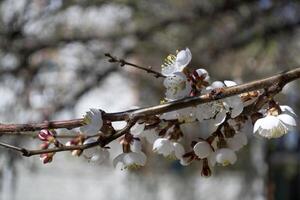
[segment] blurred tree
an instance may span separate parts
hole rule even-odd
[[[148,65],[153,65],[155,70],[159,71],[162,58],[169,53],[187,46],[193,51],[193,66],[204,67],[215,77],[219,79],[234,78],[239,81],[243,80],[247,81],[278,71],[282,71],[299,64],[300,36],[299,28],[300,22],[300,1],[258,0],[184,0],[155,0],[151,1],[143,0],[74,0],[70,1],[56,0],[2,0],[0,6],[0,122],[24,122],[48,120],[59,116],[72,117],[76,115],[74,108],[82,97],[97,87],[119,68],[107,62],[104,53],[108,52]],[[140,72],[131,71],[122,74],[129,77],[134,76],[136,82],[147,91],[151,90],[157,97],[149,98],[140,94],[141,104],[156,104],[162,92],[159,81],[153,82],[151,77],[138,76]],[[14,161],[18,158],[9,154],[9,166],[14,166]],[[299,85],[294,84],[290,90],[299,90]],[[293,101],[299,101],[299,94]],[[14,143],[19,143],[23,140],[15,140]],[[296,104],[297,109],[300,110],[300,105]],[[7,179],[4,172],[3,180]],[[5,185],[1,188],[10,188]],[[299,172],[295,176],[299,178]]]

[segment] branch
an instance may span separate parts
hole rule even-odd
[[[129,131],[130,128],[135,124],[136,120],[133,119],[129,121],[125,127],[116,133],[112,135],[108,136],[100,136],[98,140],[94,142],[82,145],[66,146],[57,147],[49,149],[34,150],[30,150],[23,148],[15,146],[0,142],[0,146],[16,151],[21,152],[23,156],[28,157],[35,155],[38,155],[48,153],[52,153],[65,151],[82,150],[94,147],[100,145],[98,146],[104,147],[111,142],[116,139],[120,137]]]
[[[30,137],[34,139],[38,137],[38,132],[30,131],[26,131],[28,132],[8,132],[0,133],[0,137],[3,136],[19,136]],[[67,133],[60,133],[60,134],[55,136],[55,138],[64,138],[62,139],[66,138],[67,139],[72,138],[76,138],[80,136],[80,133],[73,134]],[[102,134],[99,133],[94,135],[88,136],[86,137],[88,138],[94,137],[98,137]]]
[[[105,56],[109,58],[109,62],[114,63],[119,63],[121,67],[125,66],[126,65],[131,66],[138,69],[145,71],[148,73],[150,73],[155,74],[153,75],[157,78],[161,77],[163,78],[167,77],[165,76],[159,72],[152,70],[152,68],[151,67],[145,68],[147,67],[144,67],[128,62],[123,59],[119,59],[116,57],[115,57],[108,53],[106,53]]]
[[[28,151],[26,149],[14,146],[6,143],[0,142],[0,146],[5,147],[5,148],[21,152],[23,155],[27,153]]]
[[[182,99],[155,106],[138,109],[129,110],[121,112],[111,113],[103,113],[103,120],[116,121],[121,121],[128,120],[132,118],[139,118],[147,116],[155,115],[180,109],[187,107],[194,106],[201,104],[206,103],[247,92],[258,90],[261,89],[276,88],[278,89],[273,92],[278,93],[282,89],[284,85],[296,79],[300,78],[300,67],[267,78],[254,81],[248,83],[226,88],[220,93],[216,95],[209,94],[193,97],[189,97]],[[80,119],[76,119],[57,121],[47,121],[42,123],[22,124],[0,124],[0,133],[10,132],[35,131],[43,129],[50,129],[65,128],[70,129],[82,126],[83,124],[83,120],[81,117]]]

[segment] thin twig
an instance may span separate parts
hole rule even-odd
[[[38,137],[38,132],[28,132],[24,131],[26,132],[8,132],[0,133],[0,137],[3,136],[19,136],[30,137],[34,139]],[[80,134],[78,133],[73,134],[71,133],[61,133],[59,134],[58,134],[54,137],[59,138],[65,139],[76,138],[80,136]],[[92,136],[87,136],[87,138],[96,137],[98,137],[102,134],[98,133],[100,134],[90,135]]]
[[[103,120],[116,121],[121,121],[128,120],[131,118],[137,118],[156,115],[180,109],[214,101],[220,99],[236,95],[261,89],[264,89],[276,86],[280,89],[286,84],[296,79],[300,78],[300,67],[295,69],[272,76],[271,77],[254,81],[248,83],[226,88],[220,93],[216,95],[212,95],[208,94],[194,97],[189,97],[182,99],[155,106],[137,109],[129,110],[121,112],[111,113],[103,113]],[[75,119],[58,121],[50,121],[41,123],[25,124],[0,124],[0,133],[10,132],[31,131],[35,131],[43,129],[52,129],[65,128],[70,129],[82,126],[83,124],[83,118],[79,119]],[[274,93],[278,93],[279,91],[274,90]],[[251,110],[248,112],[252,112]]]
[[[116,57],[115,57],[108,53],[107,53],[104,55],[110,59],[108,61],[112,63],[119,63],[121,67],[125,66],[126,65],[131,66],[138,69],[145,71],[148,73],[155,74],[153,75],[157,78],[161,78],[160,77],[164,78],[167,76],[165,76],[159,72],[152,70],[151,67],[143,67],[136,64],[134,64],[124,60],[125,59],[119,59]]]
[[[5,147],[5,148],[20,152],[24,155],[26,155],[28,152],[26,149],[11,145],[6,143],[0,142],[0,146]]]
[[[16,151],[21,152],[23,156],[29,157],[34,155],[38,155],[48,153],[52,153],[66,151],[79,150],[83,150],[97,146],[105,147],[108,144],[114,140],[120,137],[129,131],[129,130],[135,123],[136,121],[137,120],[133,119],[129,121],[125,127],[113,135],[100,137],[97,141],[90,143],[82,145],[64,146],[47,149],[31,150],[15,146],[0,142],[0,146]]]

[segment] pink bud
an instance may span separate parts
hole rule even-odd
[[[50,131],[46,129],[43,129],[39,132],[38,136],[41,141],[49,141],[50,137],[53,138],[55,136],[54,133],[53,133]]]
[[[54,154],[55,153],[45,153],[40,155],[40,160],[42,160],[43,164],[46,164],[52,162]]]

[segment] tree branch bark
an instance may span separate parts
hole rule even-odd
[[[220,93],[216,95],[209,94],[193,97],[189,97],[179,100],[174,101],[159,105],[138,109],[129,110],[121,112],[111,113],[103,113],[103,119],[111,121],[122,121],[132,119],[137,119],[143,117],[160,114],[188,107],[210,102],[232,96],[247,92],[253,91],[261,89],[267,89],[271,87],[277,88],[277,94],[283,87],[283,86],[292,81],[300,78],[300,67],[287,71],[270,77],[235,86],[226,88]],[[83,120],[81,117],[80,119],[76,119],[56,121],[48,121],[41,123],[17,124],[0,124],[0,133],[18,132],[29,131],[35,131],[43,129],[54,129],[63,128],[72,129],[83,125]]]
[[[130,120],[125,127],[116,133],[112,135],[108,136],[100,136],[97,141],[90,143],[81,145],[65,146],[57,147],[48,149],[30,150],[23,148],[0,142],[0,146],[16,151],[20,152],[23,156],[27,157],[48,153],[52,153],[65,151],[82,150],[94,147],[100,145],[98,146],[104,147],[111,142],[116,139],[120,137],[129,131],[130,128],[135,124],[136,120]]]

